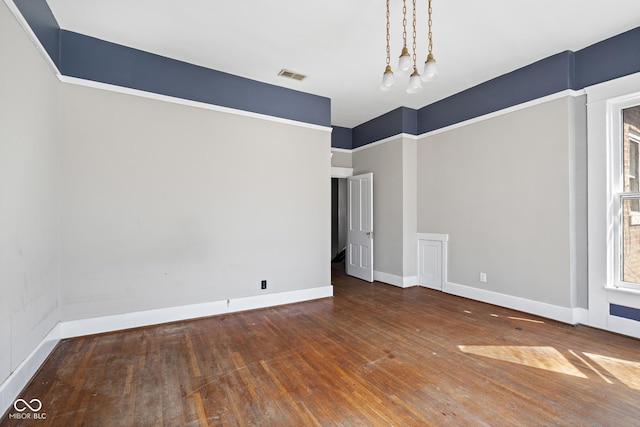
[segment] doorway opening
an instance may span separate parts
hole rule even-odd
[[[332,178],[331,181],[331,246],[331,258],[332,270],[337,269],[343,272],[345,271],[345,260],[347,241],[347,178]]]

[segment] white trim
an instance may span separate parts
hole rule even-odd
[[[260,295],[248,297],[157,309],[91,318],[67,321],[60,323],[60,333],[62,338],[68,338],[152,325],[211,316],[268,307],[305,301],[333,296],[333,286],[328,286],[272,294]]]
[[[332,132],[332,127],[313,124],[248,111],[180,98],[134,89],[67,76],[61,75],[58,79],[63,83],[70,84],[134,96],[176,104],[231,114],[285,124],[297,126],[321,131]]]
[[[628,98],[632,98],[634,93],[637,93],[640,81],[640,72],[639,72],[611,80],[593,85],[585,88],[584,91],[588,96],[587,101],[587,105],[615,98],[621,99]]]
[[[57,67],[51,58],[42,45],[30,26],[25,19],[13,1],[9,0],[4,0],[5,3],[20,25],[26,33],[36,48],[55,74],[59,78],[61,74]]]
[[[563,91],[532,100],[473,118],[460,122],[441,128],[421,134],[416,138],[420,139],[441,133],[450,131],[457,128],[467,126],[479,122],[528,108],[555,100],[567,97],[578,97],[586,94],[584,90],[574,90],[568,89]]]
[[[408,276],[404,277],[382,272],[378,271],[374,271],[374,280],[384,283],[402,288],[417,286],[417,276]]]
[[[577,324],[588,325],[589,313],[588,309],[584,308],[580,308],[578,307],[573,309],[574,313],[574,320],[573,324]]]
[[[353,168],[337,167],[332,167],[331,170],[331,174],[332,178],[347,178],[353,176]]]
[[[609,286],[605,286],[603,289],[609,292],[640,296],[640,290],[634,288],[626,287]]]
[[[640,331],[639,322],[634,320],[610,315],[608,321],[607,330],[613,332],[637,338],[640,338]]]
[[[518,297],[454,283],[446,281],[443,287],[443,292],[475,300],[531,314],[551,319],[570,324],[577,324],[579,319],[585,314],[575,309],[563,307]]]
[[[405,133],[400,133],[395,135],[370,143],[364,145],[353,149],[350,151],[353,153],[377,146],[389,142],[394,141],[400,138],[405,138],[410,139],[417,140],[418,136]]]
[[[58,323],[40,343],[23,361],[0,386],[0,414],[4,414],[11,406],[24,388],[36,373],[61,339],[60,326]]]
[[[350,149],[337,148],[331,147],[331,151],[334,152],[350,154],[352,153],[352,150]]]
[[[640,293],[633,292],[615,291],[611,288],[605,288],[604,290],[606,298],[606,309],[608,314],[610,309],[610,304],[620,305],[621,306],[636,309],[640,309]],[[640,328],[640,322],[636,325]]]
[[[417,233],[417,239],[420,240],[435,240],[437,241],[448,242],[449,238],[449,234],[433,233]]]

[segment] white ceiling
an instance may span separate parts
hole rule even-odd
[[[400,81],[392,91],[384,93],[378,89],[385,64],[385,0],[326,0],[322,1],[270,0],[47,0],[61,28],[195,64],[256,80],[328,97],[332,100],[332,125],[352,127],[401,106],[419,108],[482,82],[565,50],[577,50],[640,25],[640,0],[484,0],[433,0],[433,42],[440,75],[436,81],[426,84],[422,94],[410,95],[405,93],[406,81]],[[393,68],[401,47],[401,0],[391,0],[391,46]],[[426,0],[419,0],[418,5],[418,54],[419,72],[426,56]],[[303,82],[276,76],[282,68],[309,75]]]

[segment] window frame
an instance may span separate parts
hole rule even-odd
[[[622,107],[637,105],[640,101],[640,72],[586,87],[583,92],[586,96],[586,114],[583,118],[586,122],[587,158],[586,157],[587,173],[587,280],[588,296],[587,309],[578,308],[574,310],[576,321],[594,327],[640,338],[639,322],[610,314],[611,304],[640,309],[640,290],[614,287],[613,220],[615,214],[612,204],[612,180],[611,119],[616,117],[610,112],[612,103]],[[582,132],[581,111],[578,108],[575,122],[577,126],[574,131],[579,138]],[[625,106],[619,103],[629,101]],[[578,288],[583,285],[579,283]]]
[[[611,222],[613,238],[613,247],[608,250],[612,258],[613,270],[612,280],[606,284],[608,288],[640,291],[640,283],[623,281],[624,233],[624,212],[623,208],[625,200],[640,200],[640,192],[625,191],[624,162],[624,133],[623,110],[634,107],[640,106],[640,93],[636,95],[613,101],[608,102],[607,109],[608,144],[610,152],[609,179],[609,202],[612,209]],[[629,139],[636,143],[640,142],[636,135],[629,133]],[[629,226],[636,226],[634,223]]]
[[[636,171],[636,175],[629,174],[630,179],[632,177],[636,182],[636,186],[640,185],[640,136],[634,133],[628,132],[629,144],[629,157],[630,166],[632,161],[636,162],[635,163]],[[636,226],[640,225],[640,200],[637,200],[638,202],[635,207],[630,207],[630,226]],[[631,157],[632,152],[631,148],[635,146],[634,155],[635,153],[635,158]],[[640,192],[640,189],[638,189],[634,192]],[[630,191],[631,194],[635,191]]]

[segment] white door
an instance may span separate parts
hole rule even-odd
[[[373,283],[373,173],[348,177],[348,205],[346,267],[347,274]]]
[[[435,289],[442,290],[442,242],[433,240],[419,240],[419,283],[420,285]]]

